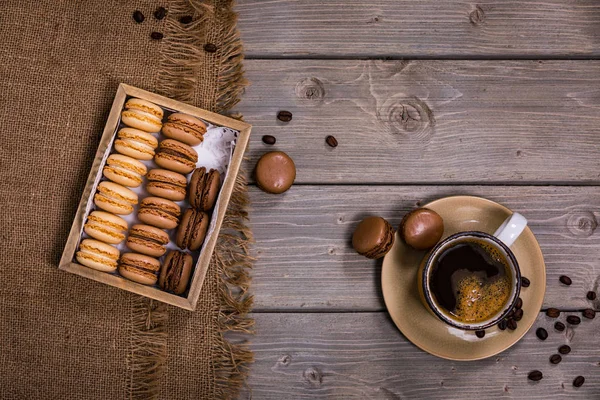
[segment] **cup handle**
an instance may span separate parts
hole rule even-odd
[[[493,235],[501,241],[508,247],[512,246],[512,245],[520,235],[523,231],[527,225],[527,221],[525,217],[520,214],[515,212],[503,222],[501,226],[497,229]]]

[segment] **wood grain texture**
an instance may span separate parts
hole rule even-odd
[[[357,313],[353,314],[254,314],[258,333],[252,343],[255,358],[248,384],[252,391],[244,394],[241,399],[387,399],[446,399],[450,398],[471,399],[596,399],[600,397],[600,348],[598,341],[599,319],[584,321],[579,325],[560,334],[552,329],[553,321],[541,314],[534,327],[545,327],[550,335],[546,341],[539,341],[532,328],[516,345],[500,354],[484,360],[472,362],[456,362],[440,359],[421,351],[405,339],[385,313]],[[557,365],[550,365],[549,358],[562,344],[569,344],[573,350]],[[527,380],[527,374],[534,369],[542,370],[545,379],[536,383]],[[572,381],[578,374],[587,378],[582,388],[573,388]]]
[[[600,299],[593,303],[584,298],[588,290],[599,290],[600,278],[600,230],[597,225],[600,214],[600,187],[480,186],[349,186],[294,186],[286,193],[278,196],[266,194],[255,187],[250,188],[252,208],[250,221],[256,241],[254,249],[257,259],[253,272],[253,290],[256,311],[291,311],[295,310],[330,311],[376,311],[385,309],[380,288],[381,261],[373,261],[357,255],[351,247],[351,235],[358,222],[367,215],[379,215],[387,219],[396,228],[405,213],[417,206],[445,196],[463,194],[489,198],[525,215],[542,249],[547,267],[547,286],[544,307],[579,309],[590,307],[600,308]],[[569,275],[574,283],[570,286],[561,285],[558,279],[563,274]]]
[[[251,60],[246,63],[247,75],[252,83],[238,109],[253,126],[248,166],[249,170],[264,152],[274,149],[286,151],[296,161],[298,183],[433,183],[600,184],[600,91],[597,87],[597,78],[600,74],[600,61],[389,61]],[[277,111],[283,109],[293,112],[293,120],[286,124],[276,120]],[[261,144],[261,137],[266,134],[277,137],[276,146]],[[334,149],[325,144],[326,135],[335,135],[340,145]]]
[[[600,4],[593,0],[582,0],[567,2],[556,0],[537,1],[529,0],[514,2],[490,1],[469,2],[454,0],[441,2],[434,0],[415,1],[379,0],[368,2],[358,0],[336,1],[300,0],[265,1],[255,0],[239,0],[236,8],[239,13],[239,25],[247,56],[256,58],[265,57],[409,57],[482,57],[503,58],[526,57],[597,57],[600,53],[598,45],[600,38]]]

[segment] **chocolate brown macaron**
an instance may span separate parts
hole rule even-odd
[[[176,237],[176,244],[182,249],[188,249],[194,251],[200,249],[204,241],[209,223],[209,217],[205,212],[196,210],[189,208],[184,212]]]
[[[141,201],[138,213],[138,217],[140,221],[153,226],[164,229],[174,229],[179,223],[179,218],[181,211],[179,205],[169,200],[157,197],[146,197]]]
[[[160,262],[155,258],[145,255],[134,253],[126,253],[121,256],[118,269],[121,276],[138,283],[145,285],[153,285],[157,283],[160,266]]]
[[[133,251],[155,257],[159,257],[166,253],[166,246],[169,241],[169,237],[166,232],[158,228],[149,225],[137,224],[131,227],[128,238],[126,242],[127,247]]]
[[[178,295],[182,294],[186,291],[192,271],[192,258],[189,254],[176,250],[172,250],[166,256],[161,269],[159,279],[159,287],[164,290]]]
[[[189,186],[189,201],[192,207],[198,210],[204,211],[208,211],[212,209],[218,196],[221,183],[220,182],[220,173],[214,169],[207,171],[205,167],[201,167],[196,169],[192,175]]]
[[[183,174],[187,174],[195,168],[198,160],[198,154],[193,148],[181,142],[171,139],[167,139],[160,142],[158,150],[155,155],[154,160],[160,167]]]
[[[255,175],[258,187],[267,193],[278,194],[285,192],[292,186],[296,176],[296,170],[294,162],[286,153],[279,151],[265,153],[258,161],[255,170]]]
[[[362,220],[355,229],[352,239],[353,248],[360,254],[368,258],[377,259],[382,257],[387,254],[394,244],[394,230],[390,223],[381,217],[371,216]]]
[[[165,198],[174,201],[180,201],[185,199],[187,192],[186,193],[187,181],[185,176],[176,172],[163,169],[153,169],[148,172],[146,177],[148,181],[146,188],[151,195]]]
[[[444,229],[444,223],[442,217],[436,212],[427,208],[418,208],[405,215],[402,220],[399,227],[399,234],[406,244],[418,250],[426,250],[431,248],[436,245],[443,235]]]

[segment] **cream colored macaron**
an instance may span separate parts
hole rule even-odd
[[[79,263],[90,268],[105,272],[114,272],[117,268],[120,253],[118,249],[108,244],[92,239],[84,239],[80,244],[79,250],[76,254],[76,258]]]
[[[103,170],[103,175],[114,182],[129,187],[136,187],[140,186],[143,180],[143,176],[147,174],[147,168],[143,163],[131,157],[119,154],[111,154],[106,161],[106,165]]]
[[[94,211],[90,213],[84,226],[84,232],[90,236],[103,242],[111,244],[117,244],[121,242],[125,239],[125,232],[128,228],[127,222],[122,218],[110,213],[102,211]]]
[[[162,120],[164,113],[160,107],[148,101],[142,99],[132,98],[125,103],[125,109],[121,114],[122,121],[125,125],[148,132],[160,132],[162,125]]]
[[[115,214],[124,215],[131,214],[134,210],[133,206],[138,203],[138,197],[136,193],[125,187],[116,183],[104,181],[98,185],[97,192],[94,197],[94,203],[100,208],[104,210]]]
[[[141,130],[132,128],[121,128],[117,134],[117,140],[115,140],[115,150],[121,154],[141,160],[150,160],[154,157],[158,142],[157,138],[150,134]]]

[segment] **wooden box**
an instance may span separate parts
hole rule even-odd
[[[249,124],[185,104],[181,102],[124,84],[120,84],[117,91],[80,203],[59,265],[59,269],[186,309],[195,310],[203,283],[235,183],[250,136],[251,128]],[[145,99],[160,106],[168,112],[179,112],[195,116],[217,127],[225,127],[237,131],[237,138],[228,165],[226,174],[211,219],[211,230],[207,236],[199,254],[190,282],[187,297],[177,295],[166,292],[157,287],[146,286],[127,280],[116,273],[112,274],[95,270],[78,264],[74,258],[83,234],[83,227],[93,207],[92,200],[101,177],[105,161],[112,150],[113,142],[119,128],[123,126],[120,121],[121,112],[126,101],[130,97]],[[201,167],[201,159],[197,165]],[[137,213],[137,209],[132,215]]]

